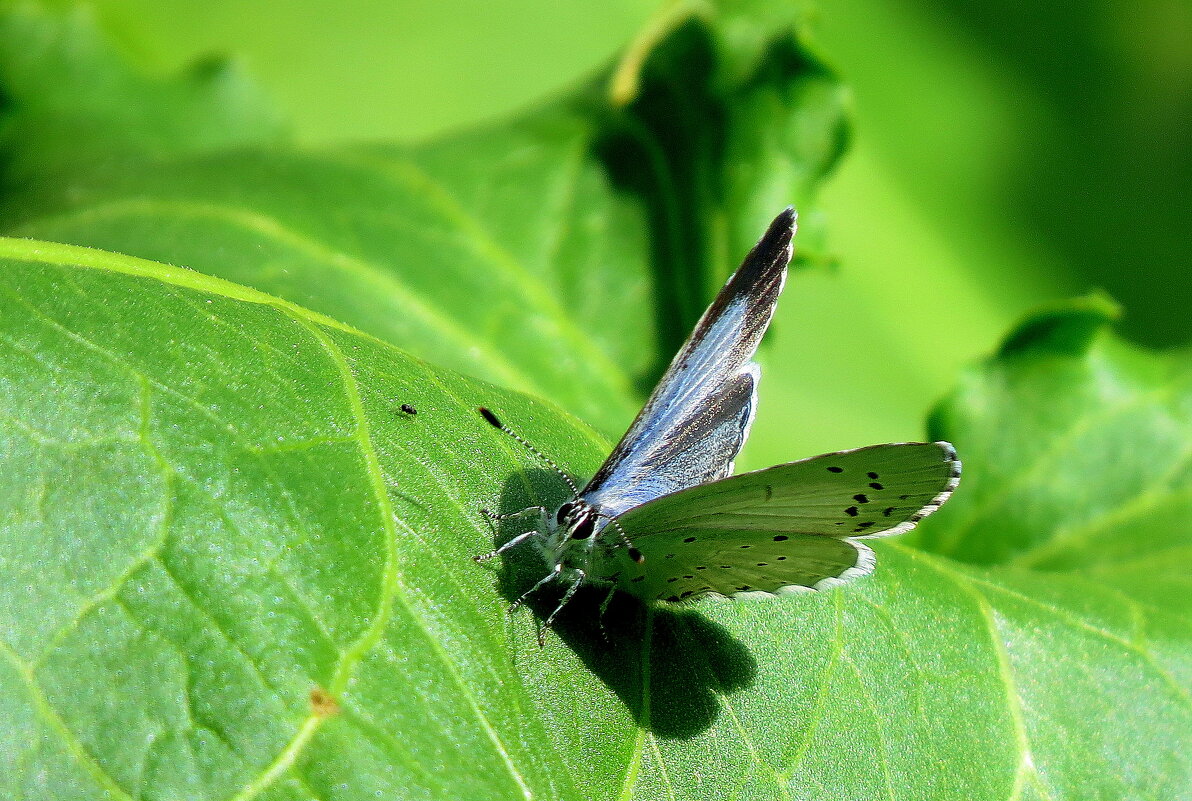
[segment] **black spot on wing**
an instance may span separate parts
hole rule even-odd
[[[869,482],[869,487],[875,490],[883,490],[884,486],[877,482]]]
[[[843,473],[843,468],[836,466],[830,466],[826,468],[828,472],[837,473]]]
[[[851,506],[844,510],[845,514],[850,516],[855,517],[859,514],[859,509],[855,506]]]
[[[857,503],[864,504],[869,502],[868,497],[862,493],[857,494],[852,497]]]
[[[867,477],[873,480],[879,479],[879,475],[875,472],[871,471],[867,473]]]

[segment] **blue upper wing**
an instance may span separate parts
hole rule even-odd
[[[682,347],[624,437],[580,495],[604,515],[615,516],[658,497],[728,475],[748,433],[755,406],[758,366],[751,360],[772,317],[790,262],[796,217],[792,207],[783,211],[726,283]]]

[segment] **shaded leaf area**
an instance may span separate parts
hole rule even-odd
[[[3,456],[0,578],[1,786],[9,798],[545,798],[1178,798],[1192,779],[1185,741],[1192,724],[1187,570],[1155,571],[1170,590],[1166,601],[1096,576],[971,566],[894,543],[878,543],[879,569],[871,578],[827,593],[650,610],[620,598],[598,626],[599,593],[579,597],[540,651],[529,611],[506,616],[503,607],[545,569],[531,552],[490,567],[468,559],[514,531],[491,532],[479,507],[509,511],[566,497],[560,480],[475,414],[486,403],[576,475],[590,475],[607,450],[607,442],[550,406],[420,363],[387,344],[284,301],[193,272],[68,246],[5,239],[0,286],[0,400]],[[975,447],[962,491],[983,492],[982,454]],[[552,606],[548,592],[533,605],[539,614]]]
[[[777,211],[794,201],[803,213],[802,254],[815,253],[814,187],[839,154],[845,133],[843,92],[833,77],[799,47],[789,19],[749,23],[736,12],[681,5],[630,47],[621,61],[591,83],[518,117],[413,147],[381,144],[304,153],[280,148],[195,148],[186,136],[138,155],[125,137],[93,125],[89,147],[109,154],[53,165],[51,154],[29,159],[46,167],[4,198],[3,228],[10,233],[128,253],[233,280],[332,316],[434,362],[550,399],[612,436],[624,430],[648,388],[717,288]],[[129,72],[113,51],[58,67],[0,73],[13,96],[35,98],[50,84],[92,97],[92,85]],[[18,161],[65,126],[30,99],[8,109],[9,124],[26,132],[8,145],[10,160]],[[24,24],[40,35],[99,46],[94,34],[38,15]],[[148,83],[167,106],[191,91],[186,78]],[[74,113],[106,118],[108,105],[125,108],[123,94],[100,95]],[[253,121],[226,120],[229,140],[253,142]],[[89,127],[73,117],[74,131]]]

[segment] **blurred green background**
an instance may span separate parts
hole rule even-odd
[[[856,130],[852,149],[824,194],[837,270],[802,273],[791,282],[774,329],[784,367],[768,372],[748,466],[877,441],[921,437],[924,410],[951,386],[959,369],[992,349],[1007,327],[1029,307],[1101,286],[1125,305],[1124,333],[1139,342],[1162,347],[1189,342],[1192,274],[1192,5],[1185,0],[1137,0],[1128,7],[1103,0],[1058,5],[1014,1],[947,3],[930,0],[824,0],[811,8],[810,42],[854,90]],[[517,0],[493,3],[288,0],[266,4],[236,0],[95,0],[101,24],[151,68],[170,71],[211,52],[236,54],[290,116],[298,142],[311,145],[367,139],[419,139],[514,111],[577,81],[609,60],[658,9],[651,0],[616,0],[602,4]],[[766,405],[766,393],[784,398],[781,410]],[[800,429],[792,452],[791,424]]]

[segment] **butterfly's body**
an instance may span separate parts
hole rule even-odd
[[[604,584],[648,600],[679,601],[709,593],[730,596],[821,588],[873,570],[873,552],[856,539],[904,532],[944,502],[958,482],[960,465],[949,443],[900,443],[829,454],[732,477],[733,461],[744,443],[754,416],[759,368],[751,359],[771,318],[785,279],[796,218],[789,208],[775,220],[707,310],[612,454],[582,490],[560,470],[574,496],[555,510],[539,507],[540,527],[512,539],[483,559],[528,540],[536,544],[551,570],[531,591],[554,581],[568,586],[561,603],[547,619],[545,629],[582,583]],[[490,423],[517,437],[486,409],[480,410]]]

